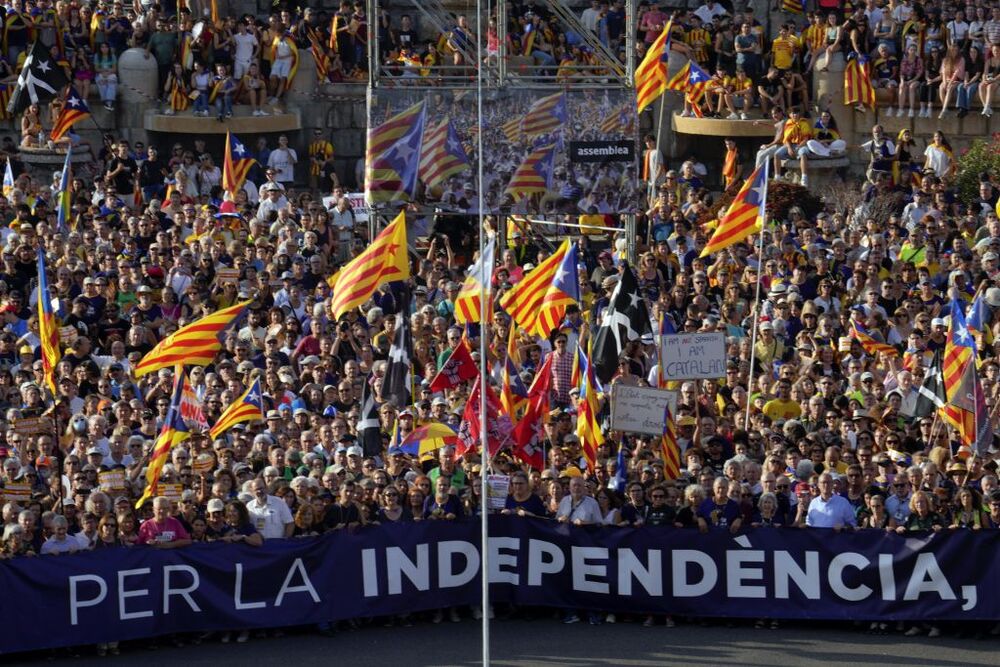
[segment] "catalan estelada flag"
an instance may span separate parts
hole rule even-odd
[[[224,190],[234,196],[243,186],[247,178],[249,171],[257,161],[250,155],[245,145],[233,133],[227,132],[223,163],[222,186]]]
[[[689,60],[667,83],[666,88],[669,90],[681,92],[685,93],[692,102],[697,102],[704,93],[710,80],[710,76],[700,67],[694,62]]]
[[[259,378],[254,380],[243,394],[225,409],[216,422],[209,431],[210,438],[214,439],[220,436],[236,424],[253,421],[264,421],[265,416]]]
[[[519,116],[506,122],[501,125],[501,129],[507,139],[512,143],[519,143],[522,138],[521,127],[522,117]]]
[[[994,341],[994,337],[992,329],[990,325],[991,320],[989,309],[986,304],[982,293],[976,294],[976,296],[967,313],[967,324],[968,328],[971,333],[980,332],[983,337],[983,343],[986,345],[992,345]]]
[[[341,269],[333,289],[331,309],[334,320],[339,319],[344,313],[365,303],[380,285],[390,281],[402,281],[410,277],[405,216],[405,211],[401,211],[393,221],[380,233],[365,250]]]
[[[603,134],[616,134],[625,132],[632,122],[629,115],[630,110],[626,104],[617,109],[612,113],[601,123],[600,130]]]
[[[441,185],[450,177],[470,169],[470,162],[453,124],[446,118],[425,132],[420,160],[418,177],[429,188]]]
[[[634,80],[637,99],[637,113],[640,113],[662,95],[666,88],[668,59],[670,50],[670,37],[672,26],[672,21],[668,21],[663,31],[650,46],[641,62],[635,71]]]
[[[177,445],[190,437],[190,433],[181,415],[180,406],[183,389],[184,379],[183,366],[178,366],[175,370],[173,388],[170,405],[161,431],[154,445],[146,475],[146,484],[143,494],[134,506],[138,509],[149,499],[157,496],[160,475],[165,464],[169,459],[171,450]]]
[[[73,125],[91,116],[91,112],[86,102],[77,92],[74,87],[70,87],[65,103],[50,133],[50,137],[54,142],[62,139]]]
[[[540,147],[528,154],[513,174],[505,192],[518,201],[534,194],[543,194],[550,188],[554,167],[555,143]]]
[[[788,12],[800,15],[805,13],[805,0],[782,0],[782,10]]]
[[[682,92],[686,91],[691,70],[691,62],[690,60],[668,80],[665,86],[667,90]]]
[[[766,210],[769,164],[766,160],[763,165],[757,168],[749,177],[724,215],[719,219],[718,224],[710,240],[701,253],[701,257],[705,257],[743,240],[750,235],[762,229]]]
[[[874,356],[880,353],[894,357],[899,356],[899,352],[895,347],[879,341],[872,337],[868,331],[863,326],[857,322],[851,321],[852,327],[851,336],[858,341],[866,352]]]
[[[495,239],[491,239],[485,246],[483,255],[476,261],[465,280],[455,301],[455,310],[454,315],[457,323],[463,325],[467,323],[481,321],[484,309],[480,301],[480,292],[484,287],[488,304],[491,290],[491,282],[495,260]]]
[[[59,190],[56,197],[57,205],[57,231],[60,233],[67,233],[71,210],[71,200],[72,194],[71,190],[72,174],[72,146],[70,146],[67,151],[62,172],[60,176]]]
[[[521,131],[526,137],[531,138],[556,131],[566,123],[568,115],[565,93],[561,92],[535,100],[521,121]]]
[[[38,333],[40,340],[41,358],[45,382],[54,397],[58,395],[56,387],[54,373],[61,356],[59,344],[59,329],[56,323],[47,280],[44,251],[39,247],[37,254],[38,286],[37,300],[38,316]]]
[[[500,304],[511,316],[518,326],[532,334],[546,337],[563,322],[567,306],[579,303],[579,289],[576,245],[566,238],[557,251],[544,260],[501,298]]]
[[[134,369],[136,377],[141,377],[148,373],[180,364],[196,366],[204,366],[211,363],[221,348],[227,333],[240,322],[250,301],[245,301],[217,311],[183,327],[159,342],[151,351],[147,353]]]
[[[420,102],[369,130],[367,140],[365,185],[366,199],[370,204],[409,201],[415,196],[425,121],[425,104]]]
[[[849,58],[844,70],[844,104],[849,106],[860,104],[875,109],[875,92],[871,79],[869,59],[863,56],[858,56],[854,58]]]
[[[597,396],[597,388],[593,370],[586,355],[582,349],[578,349],[578,357],[580,361],[580,376],[581,380],[579,401],[577,405],[578,411],[577,428],[576,433],[580,440],[582,451],[590,473],[596,472],[597,454],[598,448],[603,444],[604,438],[597,418],[600,408]]]
[[[515,424],[527,407],[528,397],[528,391],[520,377],[520,360],[517,345],[516,322],[511,322],[507,345],[507,353],[501,379],[501,389],[500,402],[503,413],[509,416]]]
[[[939,410],[942,418],[956,428],[959,434],[960,447],[957,456],[963,459],[986,450],[993,443],[990,431],[989,411],[978,375],[975,361],[977,356],[975,341],[970,333],[959,300],[953,300],[951,304],[949,328],[945,345],[942,366],[942,377],[947,403]]]

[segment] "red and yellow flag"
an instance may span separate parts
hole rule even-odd
[[[190,433],[181,415],[180,405],[183,392],[184,380],[183,366],[178,365],[175,369],[174,382],[171,401],[163,427],[154,445],[146,475],[146,486],[142,495],[135,506],[138,510],[148,499],[157,496],[160,475],[165,464],[169,459],[171,450],[177,445],[190,437]]]
[[[768,183],[769,160],[762,164],[749,177],[724,215],[719,220],[718,225],[708,243],[701,253],[701,257],[708,256],[743,240],[750,235],[762,229],[766,210],[766,198]]]
[[[59,329],[56,324],[46,274],[44,252],[40,247],[37,254],[38,270],[38,296],[37,300],[38,314],[38,332],[41,343],[41,357],[45,382],[53,395],[57,396],[54,374],[56,366],[60,361]]]
[[[405,217],[405,211],[401,211],[395,219],[377,236],[369,247],[342,268],[333,289],[331,308],[332,315],[335,320],[339,319],[344,313],[365,303],[380,285],[386,282],[406,280],[411,276],[407,252],[407,239]]]
[[[209,365],[222,347],[226,334],[241,318],[251,301],[245,301],[206,316],[180,329],[161,341],[148,353],[144,356],[135,369],[135,377],[141,377],[151,372],[181,364],[197,366]]]
[[[640,113],[662,95],[666,87],[668,59],[670,50],[670,35],[672,27],[672,21],[668,21],[663,31],[650,46],[642,61],[636,69],[634,77],[637,102],[637,112]]]

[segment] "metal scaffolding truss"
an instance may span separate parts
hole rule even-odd
[[[626,0],[624,37],[625,57],[624,62],[591,31],[584,27],[579,17],[565,0],[544,0],[545,6],[564,33],[575,36],[574,46],[580,46],[587,54],[587,63],[544,65],[528,54],[512,53],[511,42],[526,43],[525,34],[510,35],[506,3],[502,0],[477,3],[481,9],[482,53],[483,85],[489,88],[502,88],[508,86],[529,86],[533,88],[586,86],[619,89],[632,89],[635,65],[636,27],[635,0]],[[398,15],[409,12],[426,41],[443,41],[451,53],[458,52],[460,62],[443,62],[445,54],[439,54],[436,64],[427,64],[412,58],[408,61],[384,58],[382,53],[391,51],[382,43],[376,20],[368,23],[369,62],[378,64],[370,68],[369,83],[371,88],[387,87],[476,88],[476,6],[469,12],[456,11],[441,0],[392,0],[393,28],[398,27]],[[389,0],[368,0],[369,16],[378,17],[388,10]],[[467,29],[464,38],[457,29],[457,15],[466,15]]]

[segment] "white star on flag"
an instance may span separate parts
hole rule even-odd
[[[41,72],[46,73],[51,70],[51,66],[50,66],[48,61],[39,61],[38,68]]]
[[[233,147],[233,153],[239,156],[241,156],[245,153],[245,149],[242,143],[236,142]]]
[[[252,392],[246,396],[246,401],[253,403],[259,403],[260,397],[257,392]]]
[[[67,101],[68,105],[75,108],[76,107],[80,105],[80,100],[74,96],[74,97],[69,98]]]

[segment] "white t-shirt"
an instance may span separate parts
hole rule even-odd
[[[248,33],[240,34],[238,33],[232,36],[235,44],[234,60],[242,62],[249,62],[252,58],[254,50],[258,42],[257,38],[253,35]]]
[[[567,517],[570,523],[579,520],[586,524],[599,524],[603,523],[603,516],[598,503],[593,497],[585,496],[577,503],[570,494],[562,498],[559,505],[557,513],[557,518]]]
[[[297,154],[293,148],[278,148],[271,152],[269,157],[267,166],[277,171],[275,180],[282,183],[294,181],[294,163],[297,162]]]
[[[285,525],[293,522],[293,518],[287,503],[278,497],[268,495],[265,505],[261,505],[257,498],[247,504],[247,508],[251,521],[265,539],[283,538],[285,533]]]

